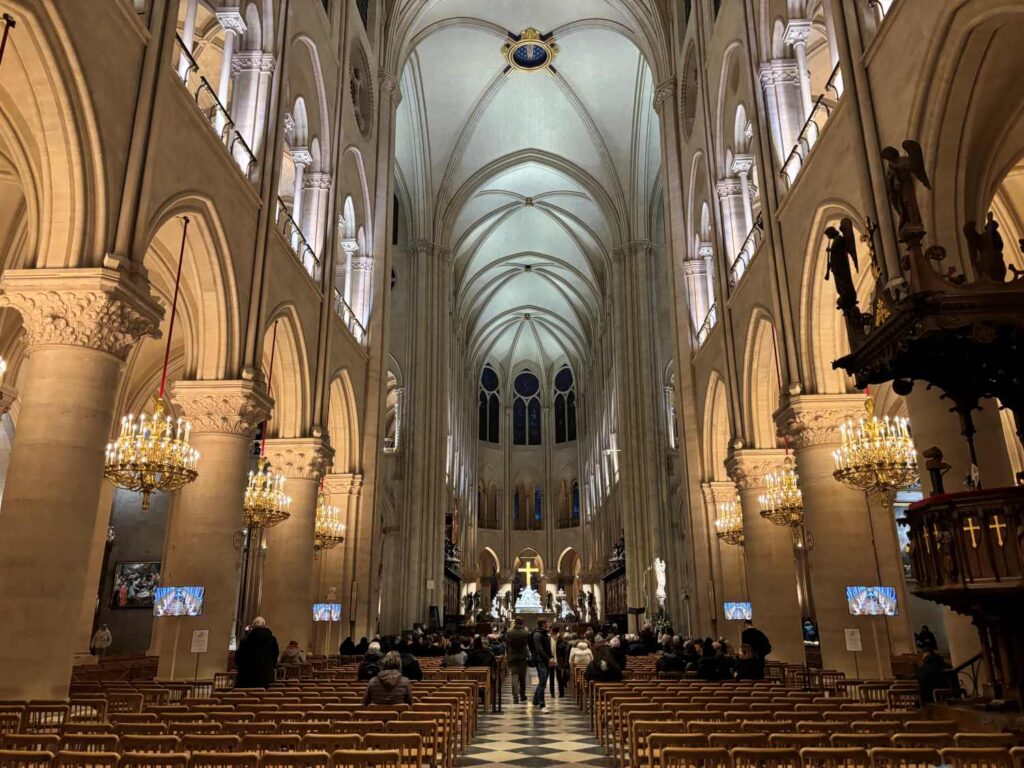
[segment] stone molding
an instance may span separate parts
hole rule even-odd
[[[725,503],[735,501],[737,490],[736,484],[732,481],[709,481],[701,484],[702,491],[705,502],[710,506],[714,506],[720,503]]]
[[[738,176],[742,174],[749,174],[753,168],[755,159],[753,155],[749,154],[738,154],[733,157],[731,171]]]
[[[399,78],[394,74],[390,72],[382,70],[379,74],[380,86],[380,91],[382,98],[390,101],[393,109],[397,109],[402,99]]]
[[[785,29],[783,40],[786,44],[794,47],[799,44],[806,44],[812,28],[812,22],[808,19],[793,18],[795,19],[790,19]]]
[[[313,158],[307,146],[298,146],[290,149],[293,162],[295,166],[301,166],[304,168],[312,164]]]
[[[192,434],[223,434],[240,436],[251,439],[255,436],[259,424],[268,418],[272,407],[272,400],[267,397],[263,385],[252,381],[238,380],[216,381],[177,381],[171,387],[171,399],[183,412],[192,425]]]
[[[351,263],[351,267],[353,271],[357,271],[372,272],[374,267],[374,258],[367,256],[353,256]]]
[[[451,255],[451,250],[426,240],[416,240],[412,246],[412,255],[418,257],[435,256],[443,259],[447,262]]]
[[[666,102],[675,96],[677,84],[675,77],[670,77],[657,85],[655,89],[653,100],[653,108],[660,116]]]
[[[108,353],[123,361],[137,341],[146,336],[160,337],[159,324],[164,310],[150,295],[146,284],[133,281],[121,272],[104,268],[84,268],[80,269],[27,269],[6,271],[0,279],[0,306],[12,307],[20,313],[25,331],[27,350],[50,345],[74,346]]]
[[[860,394],[840,394],[836,395],[795,395],[786,397],[774,416],[775,423],[783,434],[787,436],[790,446],[795,450],[816,446],[838,446],[841,442],[840,426],[849,418],[856,418],[863,412],[865,397]]]
[[[625,243],[612,251],[613,260],[623,260],[629,256],[639,257],[652,255],[654,248],[653,243],[649,240],[641,239]]]
[[[270,439],[266,441],[265,454],[272,467],[289,479],[319,481],[324,475],[334,455],[333,449],[321,438],[284,438]]]
[[[714,247],[712,243],[708,242],[701,242],[698,247],[698,256],[703,259],[710,258],[714,256]]]
[[[4,384],[0,384],[0,415],[8,412],[18,397],[18,392],[14,387]]]
[[[323,475],[323,487],[325,494],[332,496],[337,495],[342,495],[359,496],[361,492],[363,484],[363,478],[361,474],[353,473],[332,473]]]
[[[258,71],[262,73],[272,73],[276,65],[276,58],[273,54],[260,51],[242,51],[233,53],[231,68],[232,75],[236,75],[243,71]]]
[[[740,180],[736,179],[723,179],[717,183],[716,190],[719,197],[723,199],[734,196],[742,196],[742,186]]]
[[[303,175],[303,189],[316,189],[329,190],[332,178],[331,174],[323,172],[311,172]]]
[[[762,88],[766,88],[781,85],[799,86],[800,82],[799,68],[795,60],[789,59],[776,59],[762,65],[759,73],[759,77]]]
[[[359,252],[359,244],[357,238],[342,238],[340,241],[340,245],[343,251],[347,254],[353,254]]]
[[[690,276],[705,276],[707,273],[707,263],[702,256],[696,259],[690,259],[683,261],[683,270],[685,275]]]
[[[728,475],[739,491],[757,490],[765,487],[765,476],[782,468],[785,451],[781,449],[738,449],[731,452],[725,463]]]
[[[225,32],[232,32],[238,35],[243,35],[248,28],[242,16],[238,7],[223,7],[216,9],[215,14],[219,24]]]

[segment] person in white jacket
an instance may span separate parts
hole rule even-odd
[[[569,665],[571,670],[575,670],[576,666],[582,665],[585,668],[593,659],[593,654],[586,640],[580,640],[571,650],[569,656]]]
[[[112,635],[106,624],[102,624],[93,635],[90,643],[93,654],[101,657],[106,655],[107,650],[112,644]]]

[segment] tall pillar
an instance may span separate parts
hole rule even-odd
[[[312,163],[312,156],[306,147],[292,147],[291,152],[294,168],[291,216],[296,226],[301,228],[303,219],[303,207],[304,169]],[[292,232],[292,246],[297,248],[299,235],[305,236],[305,231]]]
[[[842,671],[851,677],[885,678],[891,676],[890,653],[911,651],[909,625],[906,609],[894,618],[850,616],[846,594],[846,586],[867,586],[881,584],[884,563],[886,573],[895,573],[902,563],[897,538],[888,531],[896,526],[892,521],[879,530],[864,493],[849,488],[833,478],[834,463],[833,452],[841,443],[840,426],[848,418],[858,418],[864,411],[864,395],[840,395],[800,395],[789,397],[776,414],[776,421],[794,449],[805,511],[805,526],[811,537],[809,557],[812,589],[824,667]],[[864,649],[856,660],[846,648],[844,631],[847,627],[860,629]],[[899,583],[883,585],[902,589],[901,578]]]
[[[776,526],[760,516],[759,495],[764,492],[766,475],[781,469],[785,451],[774,449],[740,449],[733,451],[726,463],[730,478],[735,482],[739,493],[744,523],[747,580],[754,624],[768,636],[773,646],[771,660],[802,664],[805,659],[801,627],[802,612],[798,597],[798,582],[791,529]]]
[[[353,300],[352,309],[357,318],[364,328],[367,327],[370,311],[370,301],[372,293],[372,281],[374,265],[373,258],[358,251],[350,255]]]
[[[0,650],[0,699],[66,699],[73,657],[80,639],[74,628],[81,615],[102,487],[105,446],[110,437],[120,374],[127,355],[137,339],[157,332],[161,309],[148,295],[148,289],[109,269],[31,269],[6,271],[0,282],[0,303],[19,310],[25,330],[26,355],[17,432],[11,453],[0,519],[0,610],[8,635]]]
[[[330,173],[318,172],[304,173],[302,185],[304,198],[301,208],[303,217],[301,221],[297,220],[307,241],[319,259],[323,262],[327,202],[332,179]]]
[[[341,519],[346,525],[346,539],[336,550],[340,557],[340,568],[335,577],[342,609],[341,636],[351,635],[356,639],[374,634],[374,626],[370,619],[370,582],[378,576],[370,572],[371,554],[373,546],[373,520],[372,509],[363,514],[361,507],[362,476],[357,473],[327,474],[323,482],[324,491],[330,503],[338,507]]]
[[[263,129],[269,104],[273,73],[276,62],[275,55],[258,51],[241,51],[234,54],[231,65],[234,82],[231,109],[232,118],[239,133],[256,157],[260,157],[263,139]],[[241,162],[248,162],[248,158],[237,154],[235,159]]]
[[[192,53],[198,4],[198,0],[185,0],[185,13],[183,23],[183,28],[181,39],[183,45],[188,54]],[[179,58],[178,73],[182,80],[186,80],[191,64],[189,58],[183,50]]]
[[[694,333],[700,328],[710,309],[707,270],[708,266],[706,260],[698,254],[698,258],[683,261],[683,271],[689,302]]]
[[[221,67],[218,84],[217,97],[221,105],[227,110],[231,79],[235,40],[236,36],[241,37],[248,27],[237,7],[223,7],[216,10],[216,17],[223,30],[224,38]],[[218,112],[215,118],[215,127],[217,134],[221,135],[224,129],[227,115],[222,113]]]
[[[613,300],[616,394],[618,398],[617,427],[611,442],[613,469],[619,469],[620,484],[619,492],[624,508],[631,511],[623,519],[627,551],[627,586],[629,607],[647,607],[649,615],[655,611],[653,563],[657,557],[667,564],[666,580],[668,594],[685,590],[683,558],[677,539],[662,534],[667,528],[663,515],[669,506],[665,466],[661,452],[662,436],[659,404],[662,383],[657,341],[656,300],[655,292],[660,274],[653,245],[648,241],[633,241],[613,251],[615,294]]]
[[[794,49],[798,69],[800,92],[805,122],[810,115],[813,104],[813,100],[806,51],[808,37],[811,30],[811,21],[807,19],[791,19],[787,25],[784,36],[784,42]]]
[[[228,650],[236,615],[241,564],[242,503],[250,460],[252,440],[258,426],[269,414],[270,404],[260,384],[242,380],[178,381],[172,386],[172,400],[192,425],[191,443],[200,453],[197,479],[181,491],[170,510],[161,582],[169,586],[201,586],[206,589],[202,616],[194,618],[156,618],[153,647],[159,649],[159,678],[172,679],[207,677],[225,670]],[[209,629],[209,651],[199,656],[197,668],[190,652],[191,630]]]
[[[743,190],[738,179],[729,178],[718,182],[717,187],[717,193],[720,201],[726,246],[726,264],[731,266],[739,253],[748,230],[745,229],[743,195]]]
[[[266,455],[275,472],[281,472],[286,478],[285,490],[291,498],[290,517],[266,532],[266,554],[263,568],[260,611],[282,645],[295,639],[301,649],[308,649],[312,630],[311,596],[314,553],[315,512],[320,479],[333,453],[322,439],[315,438],[271,439],[266,442]]]
[[[341,241],[341,247],[345,255],[344,264],[344,270],[342,282],[343,286],[343,296],[345,301],[351,309],[353,305],[353,287],[352,282],[353,260],[358,253],[359,249],[358,241],[354,238],[343,238]]]
[[[787,59],[776,59],[763,64],[760,71],[760,82],[764,91],[766,111],[770,126],[778,167],[782,167],[796,143],[806,120],[800,89],[799,67],[795,61]]]
[[[711,481],[702,483],[711,553],[712,570],[715,581],[715,603],[711,614],[718,617],[717,632],[732,643],[738,643],[742,627],[739,623],[724,621],[723,602],[744,602],[748,600],[744,546],[728,544],[717,538],[715,523],[723,505],[737,500],[737,486],[731,481]]]

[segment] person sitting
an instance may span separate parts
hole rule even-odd
[[[356,647],[350,635],[341,643],[339,650],[339,654],[343,656],[350,656],[356,654]]]
[[[622,672],[627,668],[627,655],[625,650],[622,646],[621,638],[617,635],[611,638],[608,643],[614,661]]]
[[[493,634],[489,638],[490,643],[489,647],[496,657],[504,656],[506,652],[506,645],[500,635]]]
[[[411,653],[401,653],[402,667],[402,674],[412,681],[423,681],[423,671],[416,656]]]
[[[465,667],[467,663],[467,654],[461,645],[457,640],[453,640],[446,652],[443,658],[443,665],[446,667]]]
[[[667,650],[658,660],[656,664],[656,671],[660,673],[681,673],[686,671],[687,662],[684,656],[684,649],[681,642],[669,644]]]
[[[364,655],[363,661],[360,664],[357,671],[357,680],[370,680],[379,673],[380,669],[379,665],[381,657],[380,644],[376,642],[368,644],[368,649]]]
[[[364,655],[367,651],[369,646],[369,642],[367,637],[363,636],[358,643],[355,648],[355,653],[359,655]]]
[[[279,664],[284,665],[292,665],[305,663],[306,659],[306,652],[300,648],[297,641],[291,640],[286,648],[282,653],[279,660]]]
[[[579,640],[576,644],[570,651],[569,656],[569,664],[570,670],[574,671],[576,667],[581,666],[587,667],[594,658],[594,655],[589,646],[586,640]]]
[[[623,671],[616,662],[609,645],[601,645],[595,651],[594,659],[588,665],[585,671],[585,680],[599,682],[620,682],[623,678]]]
[[[713,642],[710,646],[712,655],[707,655],[697,662],[697,677],[702,680],[715,681],[729,679],[731,675],[731,660],[725,656],[720,645]]]
[[[626,653],[629,656],[643,656],[647,655],[651,652],[651,648],[637,635],[626,635],[627,644]]]
[[[921,664],[915,668],[915,674],[919,687],[922,704],[935,703],[935,691],[939,689],[948,689],[952,687],[951,669],[945,660],[933,648],[924,648]]]
[[[493,652],[489,649],[487,639],[479,636],[474,639],[471,650],[466,656],[464,666],[469,667],[483,667],[494,668],[496,665],[496,660]]]
[[[735,678],[738,680],[764,680],[764,665],[763,660],[757,659],[752,648],[749,644],[742,644],[740,650],[740,654],[735,665]]]
[[[402,657],[397,651],[391,651],[381,659],[379,673],[369,680],[363,699],[363,705],[389,705],[403,704],[413,705],[411,681],[402,674]]]

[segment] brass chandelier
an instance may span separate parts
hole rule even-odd
[[[787,453],[780,471],[771,473],[766,476],[766,491],[759,496],[760,515],[778,526],[800,527],[804,520],[802,494],[798,484],[798,477],[793,458]]]
[[[715,523],[717,537],[728,545],[737,546],[744,546],[744,536],[742,512],[738,496],[736,499],[718,504],[718,513]]]
[[[115,441],[106,446],[104,476],[117,487],[142,494],[142,511],[150,509],[152,493],[159,491],[167,493],[175,492],[196,479],[199,453],[189,445],[190,423],[179,417],[175,423],[170,416],[166,416],[163,402],[166,386],[170,349],[173,335],[189,219],[183,216],[183,231],[160,384],[152,415],[141,414],[136,417],[130,414],[122,418],[120,434]]]
[[[340,511],[338,507],[327,503],[326,497],[321,486],[317,500],[315,520],[314,541],[314,550],[316,554],[326,549],[331,549],[344,542],[346,524],[340,520]]]
[[[868,492],[891,493],[914,485],[919,480],[919,472],[914,444],[909,431],[909,420],[901,417],[891,418],[887,416],[880,419],[875,415],[873,398],[868,396],[865,401],[865,414],[856,422],[849,418],[841,427],[841,446],[833,452],[835,465],[834,478],[852,488]]]

